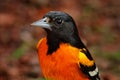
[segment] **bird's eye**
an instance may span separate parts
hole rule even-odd
[[[63,21],[59,18],[55,19],[55,21],[57,24],[61,24],[62,22]]]

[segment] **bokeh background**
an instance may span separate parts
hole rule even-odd
[[[74,19],[77,25],[78,30],[82,40],[86,46],[87,46],[96,62],[99,68],[101,76],[103,80],[120,80],[120,0],[1,0],[0,3],[0,80],[40,80],[44,79],[40,70],[39,65],[37,52],[35,47],[39,39],[45,36],[46,35],[44,30],[40,28],[36,27],[30,26],[31,23],[41,18],[42,18],[43,15],[49,11],[57,10],[66,12],[71,15]]]

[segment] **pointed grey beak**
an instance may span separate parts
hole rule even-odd
[[[45,28],[51,30],[51,26],[49,22],[49,19],[50,18],[46,17],[42,19],[32,23],[31,25],[33,26],[37,26],[43,28]]]

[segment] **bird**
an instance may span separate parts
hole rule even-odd
[[[37,46],[38,57],[40,65],[41,70],[46,80],[100,80],[99,72],[94,60],[91,55],[89,51],[83,43],[80,37],[78,32],[77,27],[74,20],[73,19],[68,13],[60,11],[50,11],[44,15],[42,19],[36,21],[31,24],[33,26],[37,26],[43,28],[47,34],[47,35],[39,40]]]

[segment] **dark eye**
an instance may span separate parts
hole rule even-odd
[[[61,24],[62,22],[63,21],[59,18],[55,19],[55,21],[57,24]]]

